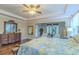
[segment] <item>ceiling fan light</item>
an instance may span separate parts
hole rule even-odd
[[[32,15],[36,14],[36,12],[34,11],[30,11],[28,12]]]
[[[26,12],[28,12],[29,14],[31,14],[31,15],[35,15],[36,13],[40,13],[41,14],[41,12],[39,11],[40,5],[33,5],[32,3],[31,5],[26,5],[24,4],[23,6],[25,6],[27,9],[26,9],[27,11]],[[25,11],[25,10],[24,10]]]

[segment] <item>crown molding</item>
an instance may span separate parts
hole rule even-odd
[[[39,16],[33,18],[29,18],[29,20],[41,19],[45,18],[54,17],[54,18],[58,16],[60,16],[64,14],[63,11],[62,12],[58,12],[54,14],[47,14]]]
[[[54,16],[54,18],[58,16],[58,17],[62,15],[63,16],[66,12],[68,6],[67,3],[64,7],[64,9],[60,12],[59,12],[52,14],[54,13],[48,14],[47,14],[39,16],[33,18],[29,18],[29,20],[40,19],[52,17],[53,18]]]
[[[67,3],[64,7],[64,11],[63,9],[64,14],[65,14],[67,10],[68,5]]]
[[[78,12],[79,14],[79,10],[76,11],[76,12],[68,16],[67,17],[67,18],[72,19]]]
[[[11,17],[18,18],[16,19],[27,20],[25,21],[30,20],[37,19],[50,18],[50,17],[54,18],[58,16],[64,15],[65,10],[66,12],[67,5],[65,5],[63,11],[59,12],[52,14],[54,13],[49,14],[45,14],[43,15],[30,18],[25,18],[12,13],[2,9],[0,9],[0,14],[5,15]]]
[[[52,16],[43,18],[35,19],[31,19],[33,20],[35,20],[33,21],[44,19],[42,20],[49,19],[49,21],[54,20],[60,19],[58,20],[62,21],[66,21],[63,19],[67,19],[67,16],[64,16],[64,13],[60,14],[59,16],[53,17]],[[30,21],[32,20],[28,20],[26,21]]]
[[[25,21],[29,20],[27,21],[32,20],[44,19],[49,18],[54,19],[67,17],[65,18],[73,18],[75,15],[76,14],[79,12],[79,10],[78,10],[74,13],[71,15],[67,16],[67,14],[65,17],[65,14],[68,8],[66,7],[68,7],[67,3],[64,7],[64,9],[60,12],[55,13],[53,14],[54,13],[49,14],[45,14],[43,15],[30,18],[25,18],[12,13],[2,9],[0,9],[0,14],[4,15],[15,18],[22,20],[27,20]]]
[[[0,14],[5,15],[9,17],[18,18],[16,19],[24,20],[28,20],[26,18],[19,16],[10,12],[6,11],[2,9],[0,9]]]

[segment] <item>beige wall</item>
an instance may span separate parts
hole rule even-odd
[[[43,19],[33,20],[27,21],[28,26],[33,26],[33,30],[34,34],[33,35],[29,35],[27,36],[33,38],[35,33],[35,24],[40,23],[47,23],[60,22],[64,22],[68,19],[67,18],[55,19],[45,18],[47,19]]]
[[[28,37],[33,38],[35,33],[35,24],[40,23],[47,23],[58,22],[62,22],[67,20],[67,18],[57,19],[51,19],[53,18],[49,19],[51,18],[41,19],[33,20],[25,21],[18,19],[6,16],[2,15],[0,15],[0,33],[1,35],[4,31],[4,21],[14,20],[18,25],[17,29],[20,29],[20,31],[22,35],[22,39],[27,38]],[[27,34],[28,30],[27,26],[28,27],[29,26],[33,26],[33,35],[29,35]]]
[[[14,20],[17,24],[17,29],[21,29],[20,30],[22,36],[22,39],[26,38],[27,34],[27,22],[25,21],[14,18],[2,15],[0,15],[0,33],[1,35],[4,31],[4,21]]]

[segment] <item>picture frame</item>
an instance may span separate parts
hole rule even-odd
[[[29,35],[33,35],[33,26],[28,26],[28,33]]]

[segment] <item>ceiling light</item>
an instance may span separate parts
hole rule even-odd
[[[40,10],[40,5],[32,5],[34,4],[29,5],[24,4],[22,5],[27,8],[24,10],[23,11],[23,12],[27,12],[32,15],[37,14],[35,13],[41,14],[42,12]]]
[[[33,11],[29,11],[30,14],[32,15],[36,14],[36,12],[32,10]]]

